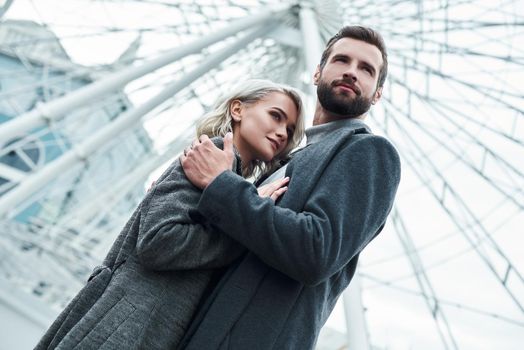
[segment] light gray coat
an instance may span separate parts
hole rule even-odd
[[[211,228],[200,224],[191,219],[190,211],[195,208],[202,193],[188,181],[177,158],[170,166],[147,194],[121,232],[101,266],[95,269],[88,282],[58,317],[35,348],[42,349],[175,349],[186,329],[215,270],[228,264],[246,251],[227,236],[211,232]],[[239,162],[236,158],[234,168],[239,173]],[[221,139],[213,139],[218,146],[222,147]]]

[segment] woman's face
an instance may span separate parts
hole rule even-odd
[[[243,162],[248,163],[255,159],[263,161],[269,161],[282,152],[292,137],[294,132],[298,116],[298,112],[294,102],[290,97],[283,93],[277,92],[267,94],[263,99],[251,104],[243,103],[237,100],[232,102],[230,110],[234,121],[233,128],[233,141],[239,152]]]

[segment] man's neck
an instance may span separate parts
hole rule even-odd
[[[350,118],[350,117],[343,115],[336,114],[325,110],[317,100],[314,116],[313,122],[313,126],[318,125],[324,124],[335,121],[339,120],[348,119],[357,119],[364,120],[367,114],[363,114],[357,117]]]

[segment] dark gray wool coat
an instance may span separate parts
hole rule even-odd
[[[225,266],[246,251],[227,236],[211,232],[211,228],[194,222],[189,215],[189,210],[195,208],[202,192],[188,181],[177,158],[170,166],[147,194],[121,232],[101,266],[96,268],[85,287],[81,290],[54,322],[35,349],[175,349],[183,335],[212,276],[214,269]],[[236,158],[234,169],[240,174],[239,163]],[[222,139],[213,139],[218,146],[222,147]]]
[[[288,165],[285,174],[291,178],[287,192],[277,204],[258,196],[255,187],[232,172],[224,172],[205,189],[198,205],[198,212],[227,234],[248,248],[250,252],[240,263],[231,267],[200,311],[186,335],[182,348],[189,350],[222,350],[313,349],[319,332],[333,308],[337,299],[353,277],[360,252],[381,230],[391,209],[400,178],[400,164],[397,152],[385,138],[368,134],[364,123],[355,120],[329,132],[328,136],[296,153]]]

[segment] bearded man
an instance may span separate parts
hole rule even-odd
[[[364,120],[371,106],[380,100],[387,73],[387,54],[383,38],[374,30],[358,26],[343,27],[328,43],[314,75],[318,98],[312,127],[306,130],[307,145],[293,154],[291,160],[267,179],[267,184],[285,176],[290,178],[287,190],[277,202],[259,196],[256,187],[231,171],[233,152],[231,142],[226,139],[224,150],[217,149],[205,136],[195,142],[192,149],[181,158],[185,173],[192,183],[204,191],[198,206],[198,216],[245,246],[250,252],[226,271],[201,307],[186,335],[183,348],[200,350],[205,349],[313,349],[320,331],[339,297],[354,275],[360,251],[382,230],[393,203],[400,179],[400,162],[396,150],[385,138],[373,135]]]

